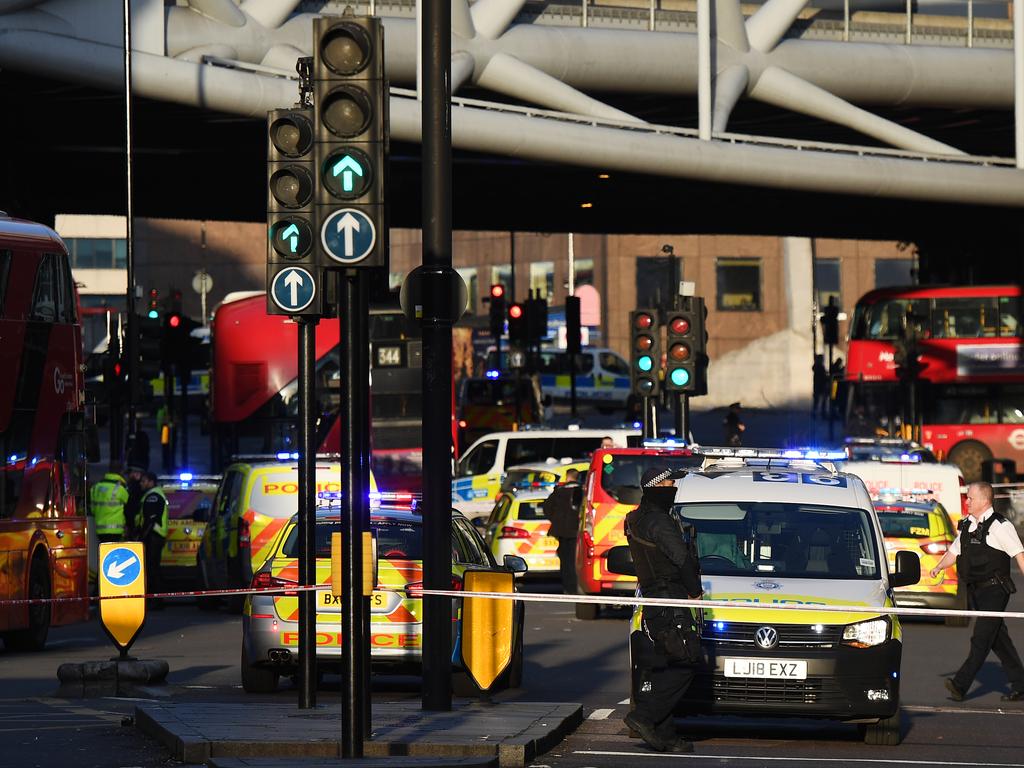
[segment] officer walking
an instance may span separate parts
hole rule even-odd
[[[112,463],[108,471],[98,483],[94,484],[90,492],[90,509],[96,528],[99,543],[123,541],[125,534],[126,523],[125,506],[129,497],[124,478],[120,475],[120,468],[116,463]]]
[[[641,651],[638,659],[639,675],[635,698],[635,709],[625,717],[625,724],[639,733],[648,746],[657,751],[692,752],[693,744],[676,735],[673,718],[674,711],[695,676],[693,666],[700,658],[700,643],[691,608],[664,608],[647,606],[643,610],[644,629],[652,645]],[[660,468],[648,468],[641,478],[643,493],[640,505],[626,516],[626,533],[642,596],[680,599],[699,598],[702,593],[699,563],[692,537],[688,543],[680,526],[669,514],[676,490],[674,481],[686,473]]]
[[[162,489],[157,486],[157,478],[154,473],[147,471],[142,473],[140,484],[142,495],[135,523],[138,540],[144,543],[147,592],[156,593],[161,592],[160,567],[162,553],[168,530],[168,502]],[[158,598],[150,602],[152,608],[163,607]]]
[[[558,540],[557,554],[560,562],[560,575],[564,594],[576,594],[575,550],[579,524],[579,506],[582,489],[578,481],[579,472],[575,469],[567,469],[563,483],[555,487],[542,506],[544,514],[550,521],[549,534]]]
[[[1014,526],[992,509],[993,489],[988,482],[975,482],[969,486],[966,498],[969,515],[960,521],[958,537],[931,571],[932,578],[956,562],[959,580],[966,585],[969,605],[972,610],[1002,612],[1007,608],[1009,596],[1017,590],[1011,579],[1011,560],[1015,560],[1019,569],[1024,573],[1024,548]],[[1003,701],[1024,701],[1024,668],[1002,618],[977,617],[975,623],[968,657],[953,678],[944,681],[954,701],[962,701],[990,651],[996,653],[1011,684],[1011,692],[1001,697]]]

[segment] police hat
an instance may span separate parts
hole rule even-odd
[[[651,467],[644,472],[641,478],[641,486],[644,488],[651,488],[668,479],[675,480],[680,479],[686,475],[686,470],[673,470],[663,467]]]

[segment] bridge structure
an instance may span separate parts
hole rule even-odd
[[[681,226],[687,231],[739,230],[792,232],[816,217],[823,232],[891,234],[953,217],[962,228],[997,228],[1000,238],[1016,233],[1024,187],[1024,0],[963,0],[958,4],[903,0],[771,0],[747,5],[735,0],[561,0],[452,0],[453,141],[464,179],[475,188],[477,226],[635,231]],[[312,16],[352,10],[384,17],[398,187],[412,189],[419,143],[418,38],[415,0],[345,2],[307,0],[132,0],[133,92],[140,106],[140,169],[160,167],[165,186],[141,184],[140,213],[184,216],[214,206],[212,217],[262,218],[262,121],[266,111],[293,103],[296,93],[295,59],[310,54]],[[59,175],[64,152],[81,164],[96,193],[87,205],[119,211],[118,186],[96,170],[116,163],[124,60],[121,0],[0,0],[0,87],[8,92],[7,103],[24,105],[4,131],[40,136],[40,153],[29,153],[44,177]],[[9,156],[0,191],[44,213],[75,209],[69,191],[27,177],[24,157]],[[618,179],[623,217],[587,222],[579,201],[608,194],[595,179]],[[175,167],[211,187],[203,193],[172,173]],[[565,196],[547,219],[544,194]],[[538,202],[524,210],[516,205],[525,194]],[[826,209],[847,225],[823,221]],[[419,205],[403,222],[413,224]]]

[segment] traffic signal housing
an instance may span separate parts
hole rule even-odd
[[[666,361],[665,386],[667,391],[674,392],[692,393],[697,378],[696,369],[697,358],[694,341],[695,322],[691,310],[669,312],[666,319]]]
[[[505,287],[501,284],[494,284],[490,286],[489,301],[489,323],[491,336],[496,339],[500,338],[504,331],[506,311],[505,294]]]
[[[659,382],[660,360],[660,328],[657,321],[657,309],[638,309],[630,313],[631,343],[631,387],[634,394],[644,397],[656,396],[660,390]]]
[[[527,329],[528,341],[532,344],[540,344],[547,335],[548,307],[546,299],[536,296],[527,300],[526,305]]]
[[[155,319],[159,318],[159,294],[158,289],[154,288],[149,291],[149,300],[147,317],[151,319]]]
[[[821,321],[824,345],[836,346],[839,342],[839,323],[838,318],[839,312],[839,308],[835,303],[835,296],[829,296],[829,302],[823,309],[821,317]]]
[[[385,216],[385,193],[388,129],[388,93],[384,73],[384,36],[381,21],[374,17],[318,17],[314,22],[314,63],[313,67],[316,191],[318,237],[323,253],[321,264],[327,266],[379,267],[387,265],[387,230]]]
[[[580,298],[575,296],[568,296],[566,299],[565,309],[566,325],[566,353],[572,355],[579,354],[581,350],[581,311]]]
[[[515,302],[508,306],[508,332],[510,344],[518,346],[525,346],[529,343],[526,313],[524,305],[518,302]]]

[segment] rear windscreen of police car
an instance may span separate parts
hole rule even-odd
[[[704,575],[733,576],[758,576],[766,574],[782,577],[826,579],[874,579],[880,572],[869,513],[860,509],[766,502],[678,504],[672,512],[696,529],[701,569]]]
[[[370,525],[376,536],[378,556],[385,559],[422,560],[422,530],[420,525],[403,521],[381,520],[373,520]],[[339,521],[318,521],[315,529],[316,543],[316,558],[327,558],[331,557],[331,533],[343,531]],[[299,527],[295,525],[292,529],[282,549],[283,557],[298,558],[298,540]]]
[[[630,455],[623,456],[608,454],[601,468],[600,481],[601,489],[613,499],[627,503],[636,503],[627,497],[639,492],[642,474],[650,467],[661,467],[672,470],[689,469],[701,466],[702,457],[692,456]]]
[[[876,511],[884,536],[894,538],[929,538],[931,534],[931,523],[928,509],[917,509],[901,507],[882,507],[876,506]]]

